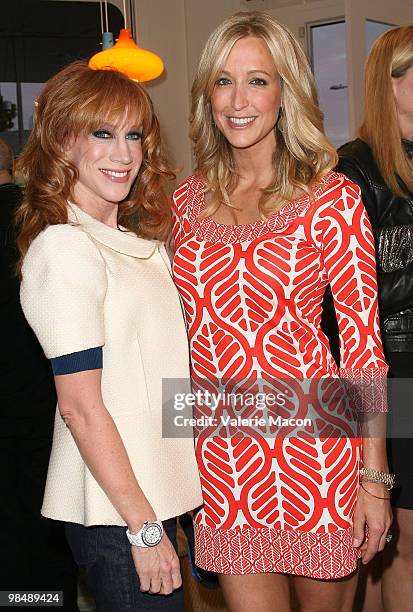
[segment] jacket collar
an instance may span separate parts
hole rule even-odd
[[[69,223],[76,225],[95,240],[113,250],[124,254],[142,259],[147,259],[151,257],[155,250],[159,248],[159,241],[144,239],[137,236],[133,233],[123,228],[117,229],[111,227],[93,218],[73,203],[68,202],[68,217]]]

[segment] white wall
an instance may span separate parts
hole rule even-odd
[[[308,3],[304,0],[295,4],[279,8],[271,8],[267,11],[272,14],[275,18],[288,27],[300,42],[306,51],[308,51],[308,43],[303,35],[306,29],[306,24],[323,21],[332,21],[344,18],[345,8],[345,0],[321,0]]]
[[[165,61],[165,72],[159,79],[146,85],[154,103],[162,128],[163,135],[174,164],[180,168],[179,179],[187,174],[192,166],[191,151],[188,135],[189,97],[190,84],[188,76],[187,41],[186,31],[185,0],[175,0],[169,2],[165,0],[147,1],[141,0],[135,4],[137,36],[137,41],[140,46],[156,53]]]

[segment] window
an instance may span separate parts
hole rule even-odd
[[[10,144],[16,153],[20,151],[30,132],[32,125],[33,104],[44,82],[66,64],[77,59],[87,58],[98,51],[101,38],[99,2],[80,2],[41,0],[21,0],[3,4],[0,24],[0,94],[3,99],[3,110],[16,103],[16,115],[13,121],[13,127],[0,131],[0,136]],[[108,3],[110,27],[116,35],[123,26],[123,17],[117,7]]]
[[[374,41],[383,33],[395,27],[395,26],[389,24],[371,20],[367,19],[365,25],[366,47],[366,53],[367,55]]]
[[[345,32],[345,20],[334,22],[309,24],[309,37],[311,45],[311,57],[313,70],[319,94],[319,102],[324,115],[326,133],[334,145],[338,147],[350,139],[349,126],[348,105],[347,62]],[[366,56],[377,36],[395,26],[371,20],[366,20],[365,30],[366,38]]]
[[[347,66],[345,32],[345,21],[339,21],[332,23],[323,23],[310,26],[311,56],[313,70],[319,94],[319,102],[324,115],[325,131],[336,148],[349,140],[348,92],[347,85]]]

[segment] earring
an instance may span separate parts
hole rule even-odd
[[[283,116],[282,107],[280,107],[279,112],[278,118],[276,124],[276,128],[282,133],[283,133],[283,129],[281,125],[282,118]]]

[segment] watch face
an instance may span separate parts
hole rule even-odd
[[[150,523],[146,526],[145,526],[142,532],[142,539],[144,543],[148,546],[153,546],[157,545],[160,541],[162,536],[162,532],[161,528],[158,524],[154,523]]]

